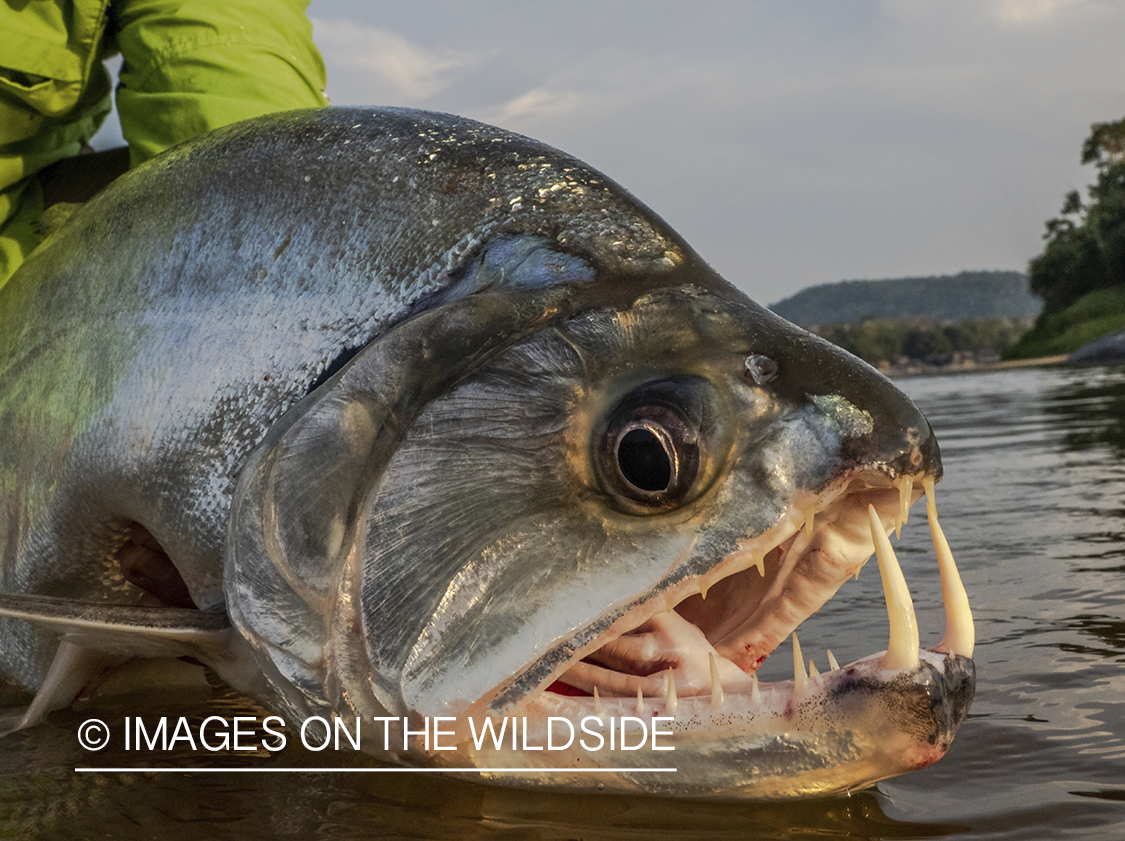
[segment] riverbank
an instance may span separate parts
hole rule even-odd
[[[1050,354],[1073,353],[1105,336],[1125,331],[1125,284],[1096,290],[1087,294],[1065,309],[1042,313],[1031,328],[1013,345],[1003,352],[1007,358],[1029,357],[1035,358]]]
[[[898,364],[886,364],[878,366],[879,371],[892,379],[901,377],[920,376],[935,376],[968,373],[987,372],[1035,367],[1044,367],[1065,365],[1070,363],[1070,357],[1067,353],[1026,359],[1002,360],[998,358],[986,360],[972,359],[953,360],[947,364],[929,364],[914,359]]]

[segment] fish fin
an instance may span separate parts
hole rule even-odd
[[[29,594],[0,594],[0,616],[21,619],[62,634],[72,645],[122,656],[159,657],[194,656],[204,658],[211,652],[226,649],[232,632],[227,614],[191,609],[87,602]]]
[[[132,657],[170,657],[193,656],[205,660],[220,657],[227,647],[232,632],[226,614],[178,608],[84,602],[30,594],[2,594],[0,598],[0,616],[20,619],[62,634],[62,639],[42,684],[15,729],[19,729],[39,723],[49,712],[69,705],[96,676]]]
[[[15,729],[21,729],[40,723],[51,711],[69,706],[93,678],[121,661],[121,656],[81,646],[64,639],[60,644],[46,676],[28,708],[21,717]]]

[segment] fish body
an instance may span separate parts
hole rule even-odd
[[[548,767],[557,773],[495,781],[695,795],[779,797],[850,789],[934,761],[946,750],[972,699],[971,618],[949,556],[950,629],[937,651],[920,653],[900,591],[887,590],[893,637],[886,653],[790,683],[759,686],[754,670],[861,565],[941,470],[938,449],[926,419],[888,380],[854,358],[759,307],[721,278],[665,223],[612,181],[574,158],[521,136],[453,116],[398,109],[332,109],[262,117],[182,145],[122,178],[74,215],[12,278],[0,299],[0,671],[38,692],[39,709],[71,700],[76,680],[126,656],[189,653],[290,720],[352,713],[377,730],[377,719],[453,721],[454,753],[412,746],[375,752],[404,764]],[[472,742],[479,723],[522,715],[539,738],[552,718],[579,724],[614,716],[669,717],[679,774],[646,773],[665,756],[652,750],[538,752]],[[142,574],[129,567],[139,542],[155,547]],[[617,770],[584,775],[591,762]]]

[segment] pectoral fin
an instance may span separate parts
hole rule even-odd
[[[39,723],[49,711],[69,705],[94,677],[132,657],[171,657],[192,656],[207,662],[225,659],[232,631],[226,614],[187,609],[83,602],[36,595],[0,595],[0,616],[21,619],[62,634],[62,640],[45,678],[30,706],[17,725],[17,729]]]
[[[76,645],[125,656],[156,657],[198,656],[205,660],[211,651],[227,646],[231,625],[225,613],[208,612],[192,609],[84,602],[37,595],[0,595],[0,615],[24,620],[57,632]]]

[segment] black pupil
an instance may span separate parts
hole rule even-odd
[[[671,482],[672,474],[672,465],[668,455],[660,439],[652,431],[645,429],[634,429],[625,434],[620,441],[617,454],[619,467],[624,478],[635,487],[644,491],[657,492],[666,490]]]

